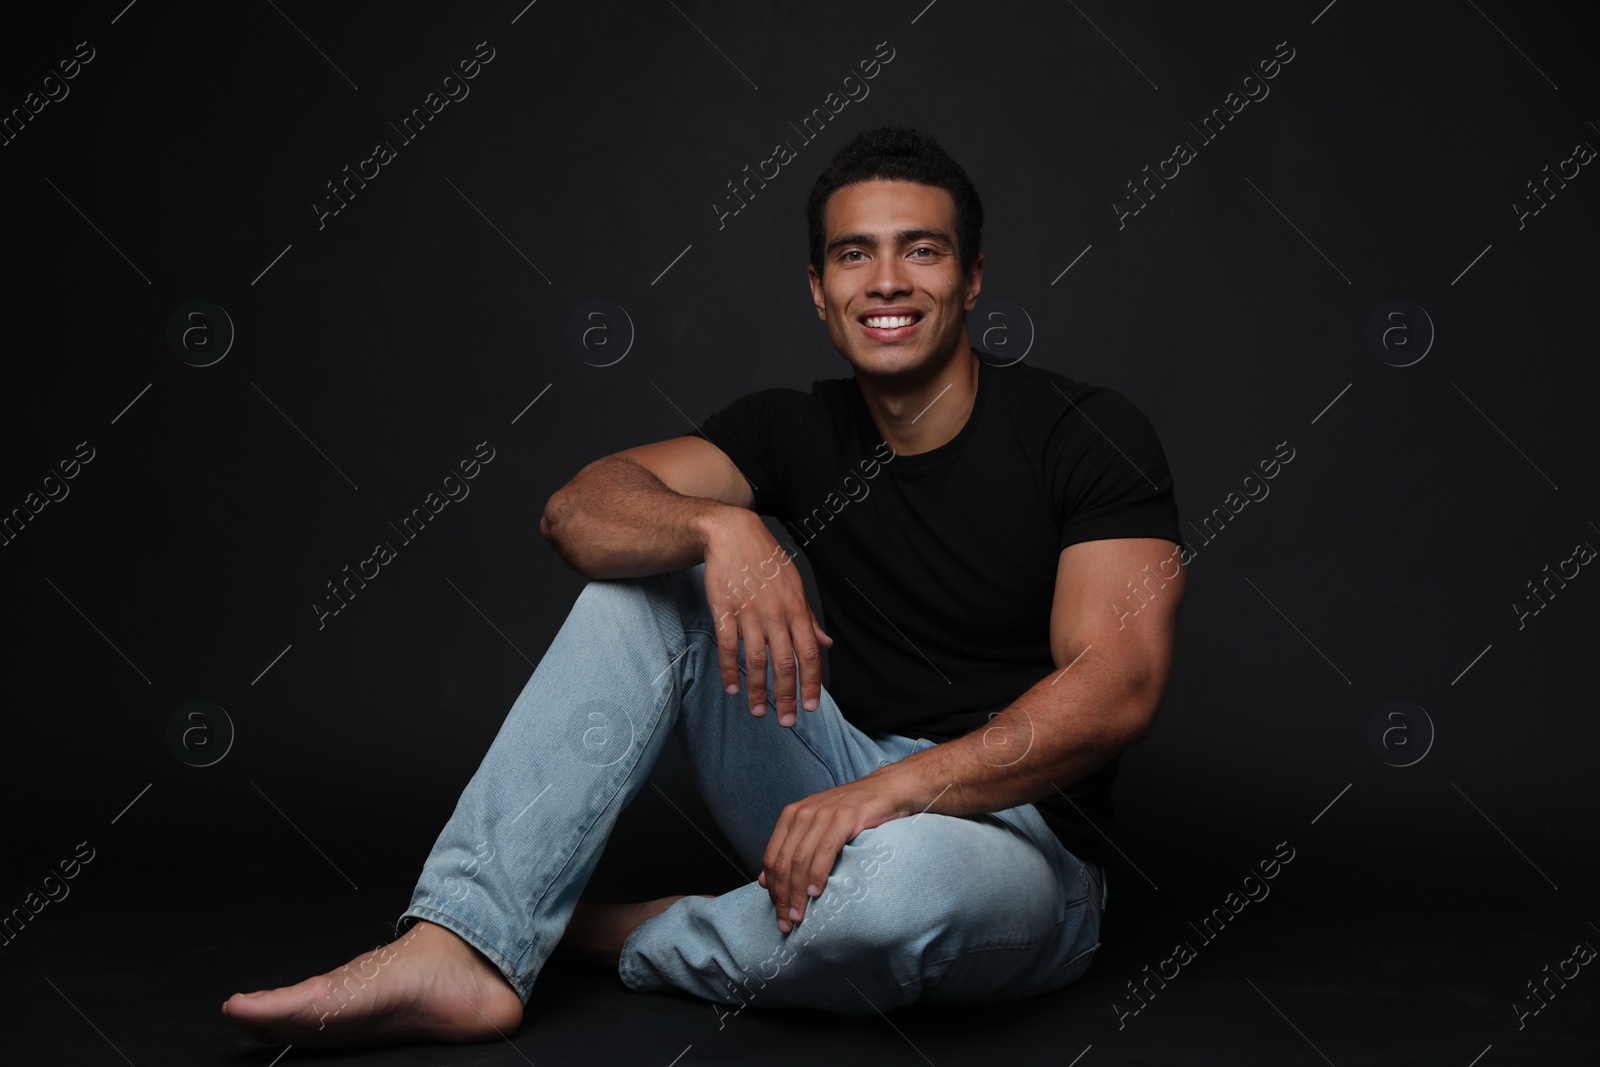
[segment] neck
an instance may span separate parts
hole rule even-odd
[[[979,364],[965,339],[951,357],[910,378],[890,381],[869,378],[858,373],[855,381],[883,439],[900,455],[912,455],[933,450],[952,440],[966,423],[976,399]]]

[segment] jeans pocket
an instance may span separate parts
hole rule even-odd
[[[1049,968],[1042,976],[1028,980],[1013,994],[1017,998],[1034,996],[1061,988],[1079,979],[1088,969],[1101,943],[1099,938],[1101,917],[1099,891],[1086,868],[1083,874],[1085,894],[1078,902],[1066,904],[1065,913],[1057,928],[1060,940],[1054,956],[1057,960],[1065,953],[1066,958],[1052,967],[1047,960],[1042,963]]]
[[[1019,976],[1025,975],[1041,950],[1040,946],[973,948],[944,963],[936,976],[925,984],[922,999],[945,1004],[984,1005],[1003,1003],[1022,995],[1012,991]]]
[[[1018,999],[1040,995],[1063,987],[1079,979],[1087,970],[1100,945],[1098,940],[1094,945],[1080,952],[1059,966],[1044,978],[1024,988],[1014,995]]]
[[[924,999],[936,1002],[977,1005],[1005,1003],[1053,991],[1076,981],[1086,972],[1099,945],[1098,940],[1053,968],[1041,978],[1033,978],[1039,965],[1048,966],[1049,958],[1056,955],[1045,946],[972,949],[949,961],[938,975],[925,986]]]

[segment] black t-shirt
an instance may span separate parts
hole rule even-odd
[[[998,367],[980,360],[976,399],[966,423],[951,441],[929,452],[898,456],[879,434],[854,378],[817,380],[810,391],[767,389],[745,396],[705,419],[700,432],[727,455],[752,484],[755,512],[778,519],[812,564],[831,646],[828,689],[846,719],[869,736],[891,734],[945,741],[970,732],[1055,670],[1049,630],[1059,553],[1073,543],[1110,538],[1151,537],[1181,541],[1171,477],[1158,437],[1141,412],[1120,394],[1022,363]],[[1077,856],[1104,865],[1117,757],[1091,774],[1036,805],[1061,842]]]

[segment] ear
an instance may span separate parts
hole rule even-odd
[[[826,321],[825,303],[822,279],[814,265],[808,263],[807,270],[814,305],[821,320]]]
[[[978,300],[982,285],[983,254],[979,253],[965,279],[965,296],[964,309],[969,312],[974,309]]]

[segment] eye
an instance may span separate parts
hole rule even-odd
[[[934,257],[938,254],[936,250],[927,246],[921,246],[913,250],[912,255],[916,257],[918,253],[927,253],[927,255],[918,257],[926,259]]]
[[[851,256],[865,255],[860,250],[852,249],[851,250],[847,250],[841,255],[841,259],[849,261]]]

